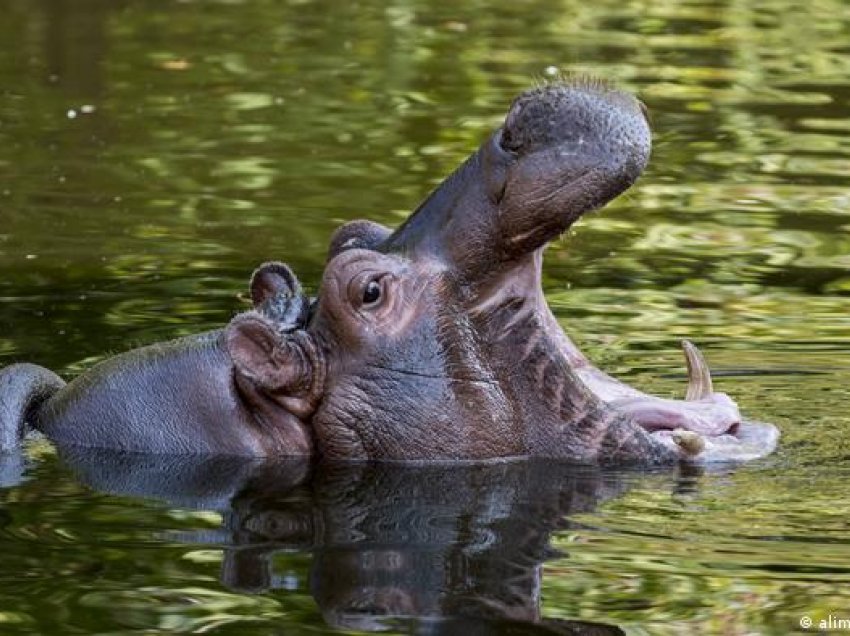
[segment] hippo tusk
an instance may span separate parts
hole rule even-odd
[[[682,340],[682,346],[686,361],[688,373],[688,385],[685,397],[685,401],[696,401],[709,397],[713,392],[712,382],[709,367],[704,357],[697,347],[687,340]]]

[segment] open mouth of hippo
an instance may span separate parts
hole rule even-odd
[[[744,421],[734,401],[725,394],[714,392],[709,368],[700,350],[689,341],[682,341],[688,376],[688,384],[684,400],[664,399],[644,393],[609,376],[594,366],[565,335],[561,342],[562,352],[587,388],[610,407],[626,414],[647,431],[655,436],[675,442],[690,455],[705,460],[752,459],[772,452],[778,439],[778,431],[773,425]],[[557,131],[569,131],[568,144],[574,147],[586,145],[593,138],[584,125],[559,120],[573,109],[558,106],[559,101],[574,99],[572,91],[557,88],[544,91],[545,97],[521,98],[515,103],[506,120],[502,146],[514,152],[534,152],[534,148],[556,145],[563,152],[564,140]],[[631,166],[645,165],[648,154],[649,133],[636,124],[623,136],[613,135],[613,142],[606,148],[595,147],[606,154],[615,154],[614,145],[626,146],[626,156],[631,155]],[[590,92],[603,94],[621,109],[631,112],[633,119],[638,119],[636,110],[646,122],[646,112],[643,104],[597,83]],[[542,128],[534,123],[545,119],[554,125]],[[585,115],[580,121],[588,122],[593,118]]]
[[[699,350],[690,342],[682,342],[688,373],[688,385],[684,400],[666,399],[646,394],[613,378],[594,366],[561,330],[540,292],[541,255],[544,244],[562,233],[585,213],[600,207],[629,187],[643,170],[649,158],[651,137],[644,105],[637,100],[593,79],[552,85],[527,92],[514,101],[503,126],[478,153],[479,164],[484,166],[483,181],[487,183],[497,231],[490,233],[492,252],[483,259],[491,273],[505,263],[505,272],[492,276],[479,288],[478,309],[510,297],[516,306],[527,306],[530,295],[556,355],[561,357],[587,389],[608,407],[629,417],[649,434],[668,445],[676,445],[688,457],[706,461],[754,459],[772,452],[778,440],[778,430],[772,425],[743,420],[736,403],[725,394],[714,392],[708,365]],[[437,191],[403,227],[387,240],[387,251],[421,239],[423,226],[456,225],[455,233],[473,237],[481,233],[481,218],[474,224],[458,223],[455,214],[481,215],[484,204],[457,206],[450,215],[430,202],[442,203],[448,193]],[[449,251],[448,258],[472,268],[476,258]],[[476,246],[444,236],[443,244],[467,250]],[[442,188],[458,195],[451,178]],[[526,284],[526,292],[517,294],[516,284]]]
[[[714,391],[708,366],[696,346],[683,342],[689,382],[684,401],[648,395],[615,379],[595,367],[565,334],[548,306],[541,287],[543,249],[589,211],[600,208],[630,187],[642,173],[650,156],[651,136],[644,106],[634,98],[598,81],[578,81],[545,86],[526,92],[514,101],[503,124],[394,231],[365,220],[342,226],[333,237],[318,299],[304,325],[323,356],[321,398],[311,423],[320,453],[331,458],[440,459],[480,459],[521,455],[546,456],[607,462],[638,462],[748,460],[771,453],[779,434],[774,426],[745,420],[730,397]]]
[[[764,456],[774,449],[778,440],[778,430],[773,425],[744,420],[735,402],[727,394],[714,392],[710,371],[703,355],[695,345],[686,340],[681,343],[687,366],[688,382],[684,400],[662,398],[644,393],[609,376],[590,363],[570,342],[565,353],[576,361],[574,369],[589,389],[609,406],[627,415],[653,436],[678,445],[690,455],[702,461],[744,461]]]
[[[535,206],[549,198],[562,197],[561,191],[584,192],[598,165],[611,165],[612,157],[620,157],[620,166],[605,169],[605,181],[616,189],[636,178],[648,161],[650,140],[646,111],[642,103],[599,82],[586,81],[576,85],[548,87],[525,94],[515,101],[507,116],[500,141],[502,148],[519,156],[542,155],[544,161],[587,163],[583,168],[570,168],[571,178],[558,188],[535,185],[542,193],[530,198]],[[653,436],[679,446],[687,455],[705,460],[744,460],[759,457],[773,451],[778,438],[778,431],[773,425],[744,421],[734,401],[727,394],[714,392],[709,368],[700,350],[689,341],[681,342],[689,376],[684,400],[666,399],[646,394],[611,377],[594,366],[561,331],[560,345],[561,353],[588,389],[609,407],[625,414]],[[589,201],[581,206],[572,206],[573,211],[581,214],[600,205]],[[600,113],[609,121],[604,139],[598,134]],[[610,190],[597,188],[595,192],[607,198]],[[606,175],[618,172],[623,176],[613,179]]]

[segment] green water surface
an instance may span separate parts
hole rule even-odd
[[[700,343],[714,370],[717,388],[733,396],[747,415],[782,428],[780,449],[764,461],[709,471],[572,474],[532,466],[468,469],[436,475],[408,471],[330,475],[254,466],[113,465],[108,458],[61,459],[47,442],[31,443],[23,457],[7,457],[0,474],[0,634],[311,633],[338,629],[471,634],[576,629],[574,620],[616,626],[630,633],[788,633],[800,630],[801,619],[850,619],[850,70],[850,4],[839,0],[486,1],[370,0],[0,0],[0,364],[35,361],[70,378],[100,359],[136,346],[220,326],[241,309],[250,270],[265,259],[290,262],[309,291],[317,290],[329,235],[343,221],[364,217],[395,226],[498,125],[513,95],[548,78],[580,72],[606,78],[639,95],[651,112],[655,144],[650,167],[632,191],[584,220],[546,252],[545,293],[562,326],[601,368],[647,391],[679,398],[685,389],[680,339]],[[404,618],[372,622],[381,608]],[[440,621],[439,615],[472,616],[463,622]]]

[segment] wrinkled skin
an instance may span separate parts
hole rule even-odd
[[[713,393],[707,367],[695,347],[685,345],[692,378],[687,401],[664,400],[641,393],[596,370],[566,337],[549,310],[541,289],[542,249],[588,211],[599,208],[629,187],[643,171],[650,152],[650,132],[642,106],[634,99],[599,83],[582,82],[530,90],[514,102],[503,125],[394,232],[364,220],[341,227],[332,239],[318,298],[310,307],[294,289],[298,281],[270,265],[268,291],[252,297],[257,310],[235,318],[211,345],[191,340],[192,359],[166,344],[167,356],[130,354],[101,366],[92,385],[85,375],[57,393],[55,378],[29,370],[29,385],[9,370],[0,375],[0,400],[6,382],[18,396],[6,412],[23,414],[51,438],[80,444],[170,450],[146,427],[156,420],[172,421],[184,452],[196,437],[213,441],[195,446],[196,451],[272,455],[310,451],[330,460],[480,460],[516,456],[560,457],[578,461],[656,463],[754,458],[771,452],[779,435],[772,425],[744,422],[729,397]],[[299,431],[300,443],[286,449],[291,431]],[[168,389],[167,399],[150,393],[162,384]],[[95,434],[84,427],[101,422]],[[119,377],[119,397],[111,393]]]
[[[598,208],[630,186],[643,170],[649,155],[650,132],[639,102],[600,84],[548,86],[525,94],[514,103],[503,126],[425,201],[403,226],[394,232],[362,220],[341,228],[333,240],[317,303],[307,330],[321,349],[326,389],[311,424],[320,454],[337,459],[448,460],[530,455],[608,462],[666,462],[684,459],[707,460],[748,459],[770,453],[778,434],[774,426],[743,422],[736,406],[726,395],[712,393],[707,369],[697,349],[687,344],[688,361],[693,370],[688,402],[651,397],[616,381],[592,366],[560,329],[541,294],[542,249],[587,211]],[[228,329],[234,349],[247,350],[251,335],[262,330],[261,321],[249,317],[235,321]],[[269,358],[260,350],[239,360],[247,370]]]

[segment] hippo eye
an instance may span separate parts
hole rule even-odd
[[[366,313],[371,313],[379,309],[385,302],[389,296],[387,287],[391,277],[387,272],[377,271],[370,269],[362,272],[350,279],[347,290],[347,297],[352,307],[356,310],[361,310]]]
[[[372,280],[365,286],[363,293],[363,305],[371,305],[379,301],[381,297],[381,284],[376,280]]]

